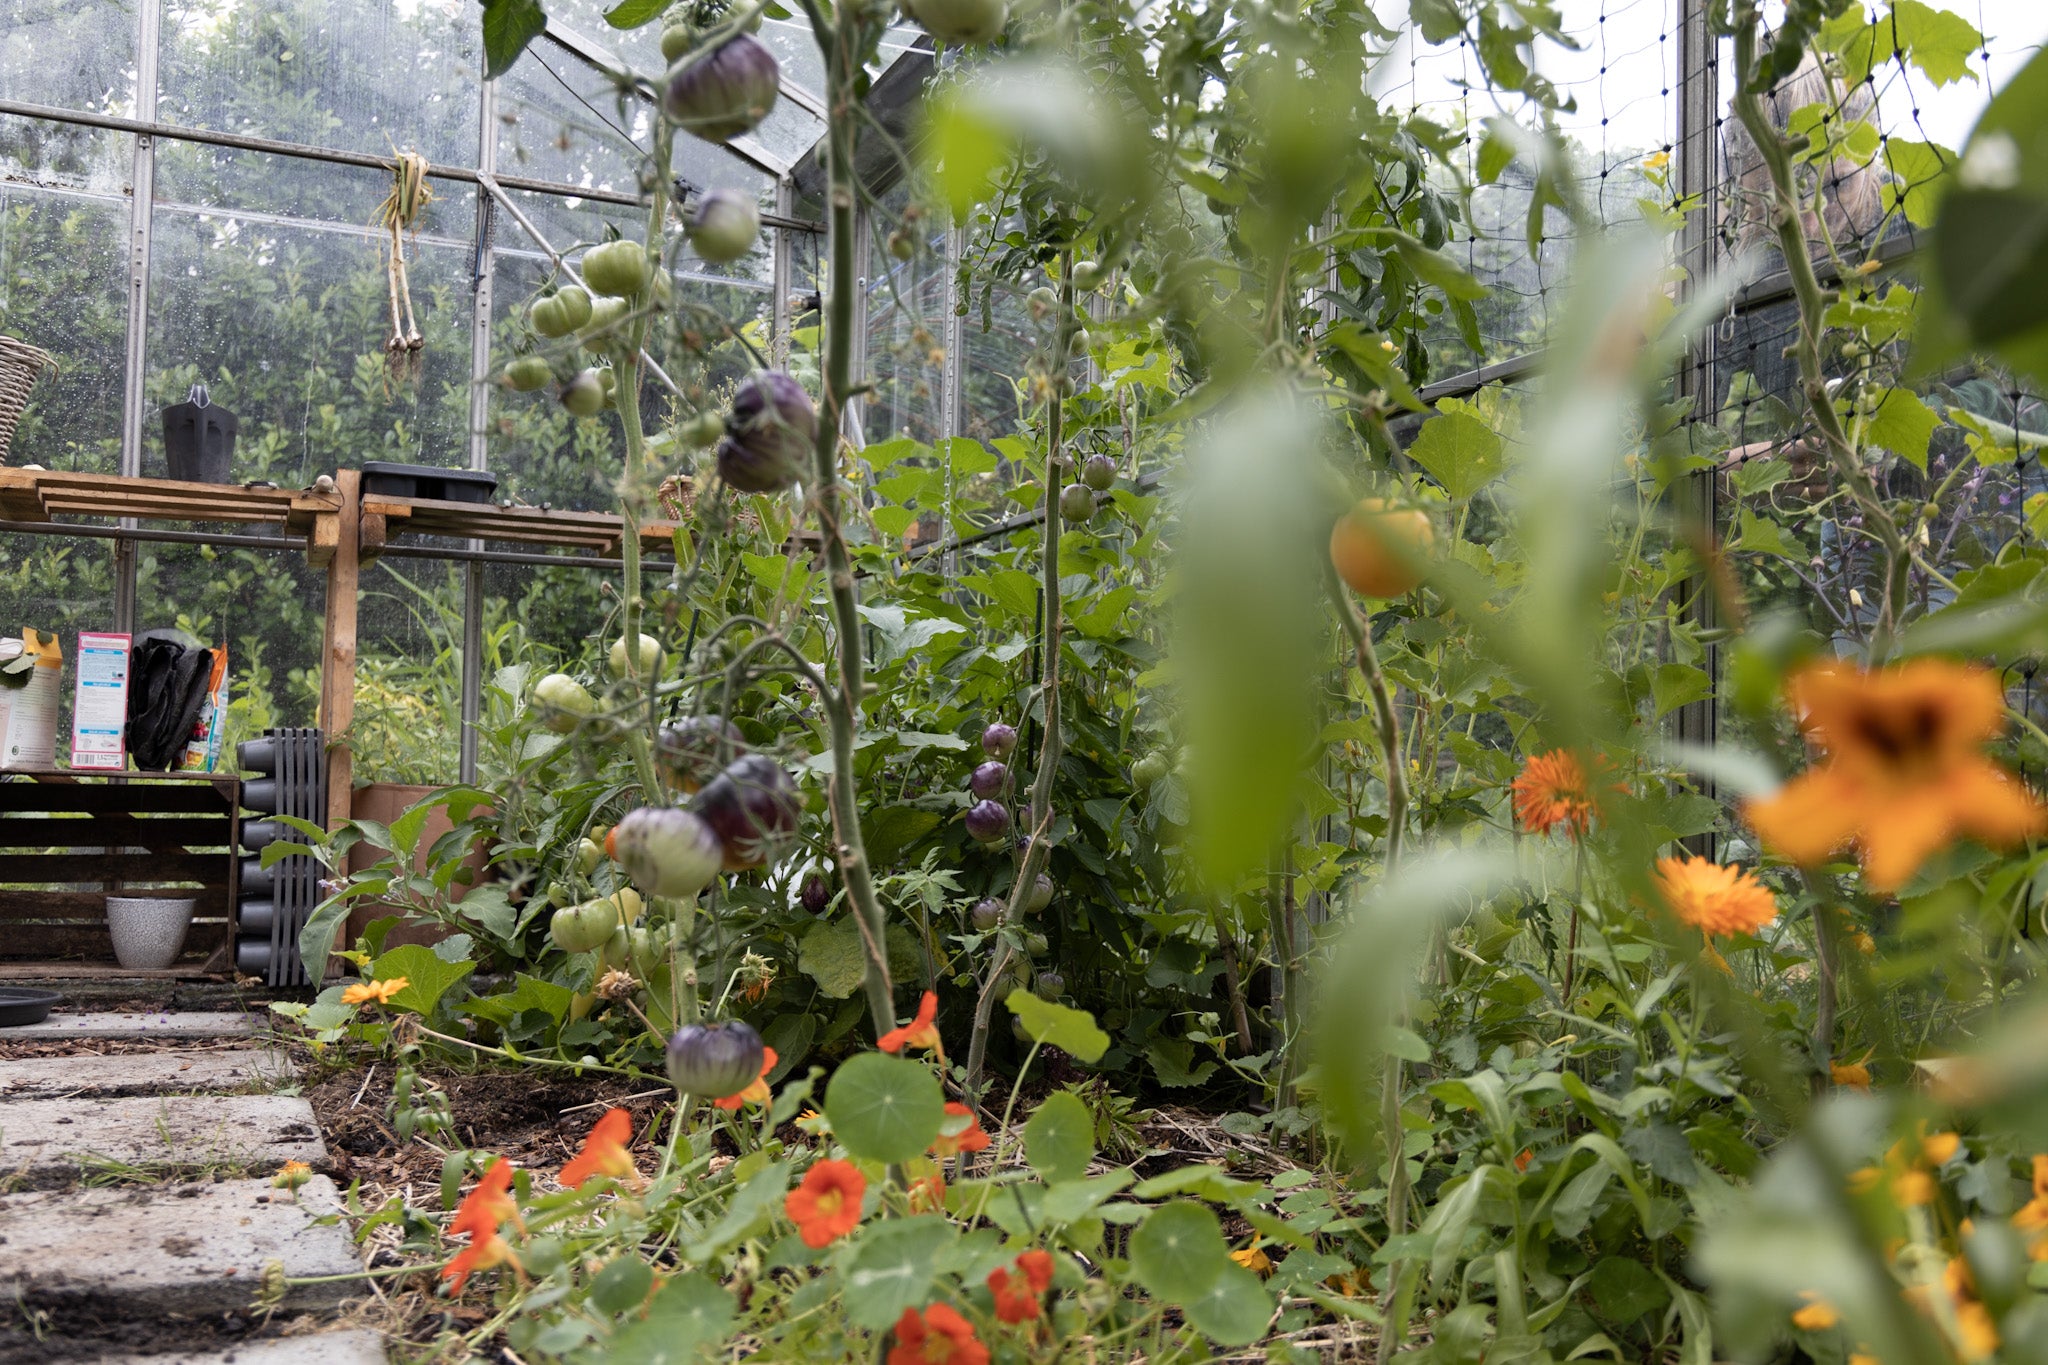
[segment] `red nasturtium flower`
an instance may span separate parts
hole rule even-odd
[[[785,1198],[785,1213],[794,1222],[805,1245],[820,1250],[859,1225],[866,1186],[864,1175],[850,1162],[838,1159],[825,1159],[812,1166],[796,1189],[790,1191]]]
[[[628,1149],[633,1130],[631,1115],[625,1109],[616,1107],[609,1110],[596,1122],[577,1155],[561,1169],[559,1180],[564,1187],[580,1189],[591,1178],[602,1175],[621,1180],[637,1180],[639,1173]]]
[[[943,1303],[934,1303],[926,1308],[921,1316],[916,1310],[906,1309],[895,1327],[897,1343],[889,1352],[886,1365],[988,1365],[990,1352],[975,1336],[972,1325],[953,1308]]]
[[[897,1053],[909,1047],[943,1052],[935,1021],[938,1000],[934,991],[927,990],[923,995],[916,1016],[910,1024],[889,1030],[878,1039],[877,1046],[882,1052]]]
[[[1041,1312],[1040,1298],[1051,1286],[1054,1270],[1053,1257],[1042,1249],[1032,1249],[1020,1254],[1010,1267],[999,1267],[990,1273],[987,1282],[992,1294],[997,1318],[1007,1324],[1017,1324],[1037,1318]]]
[[[714,1100],[714,1107],[729,1111],[736,1111],[746,1103],[767,1104],[771,1102],[772,1096],[766,1081],[768,1075],[777,1064],[778,1058],[774,1048],[764,1047],[762,1068],[758,1077],[746,1088],[735,1094]]]
[[[1984,755],[1980,747],[2003,727],[2006,703],[1995,671],[1929,657],[1873,671],[1833,660],[1799,670],[1785,685],[1803,731],[1827,756],[1769,797],[1746,803],[1742,811],[1767,848],[1796,863],[1812,866],[1852,842],[1858,848],[1868,885],[1882,894],[1896,891],[1936,852],[1964,835],[1993,846],[2007,846],[2048,831],[2048,812],[2024,785]]]
[[[1576,755],[1564,749],[1529,756],[1512,786],[1514,812],[1526,832],[1546,835],[1561,824],[1574,839],[1587,833],[1597,806],[1583,766]]]
[[[964,1117],[967,1125],[950,1134],[943,1132],[932,1144],[930,1150],[933,1155],[941,1158],[950,1157],[962,1152],[975,1153],[986,1149],[990,1144],[990,1137],[980,1126],[978,1117],[965,1103],[947,1102],[944,1109],[948,1128]]]
[[[501,1156],[459,1206],[447,1229],[450,1236],[469,1235],[471,1243],[442,1270],[442,1277],[450,1282],[450,1297],[460,1297],[472,1272],[507,1264],[518,1267],[518,1260],[510,1245],[499,1235],[502,1224],[509,1221],[524,1228],[516,1203],[509,1192],[514,1172],[510,1162]]]

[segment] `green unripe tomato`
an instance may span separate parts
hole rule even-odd
[[[676,429],[678,439],[688,448],[701,449],[714,445],[723,437],[726,428],[723,415],[715,411],[705,411],[679,425]]]
[[[560,401],[567,410],[577,417],[591,417],[601,411],[605,405],[605,389],[595,369],[585,369],[564,386],[560,395]]]
[[[557,910],[550,920],[550,936],[556,946],[566,952],[575,953],[595,951],[605,946],[615,933],[620,933],[616,906],[610,900],[595,900]]]
[[[585,285],[597,295],[627,298],[639,293],[648,283],[652,269],[645,249],[637,242],[621,239],[589,248],[582,258],[581,271]]]
[[[554,673],[545,676],[535,685],[534,698],[543,712],[543,724],[550,730],[559,734],[573,733],[581,723],[596,712],[596,699],[575,679],[566,674]]]
[[[695,43],[698,35],[694,27],[686,23],[679,23],[664,28],[660,36],[660,49],[665,62],[672,65],[687,53]]]
[[[579,340],[586,350],[595,354],[604,354],[615,340],[623,340],[618,328],[631,310],[631,302],[623,298],[604,298],[593,305],[586,321],[578,331]]]
[[[536,332],[545,337],[558,338],[575,332],[589,321],[592,309],[590,297],[581,287],[571,284],[536,302],[530,311],[530,320]]]
[[[1141,788],[1148,788],[1170,772],[1170,765],[1164,754],[1154,751],[1144,755],[1132,765],[1132,775],[1134,782]]]
[[[552,377],[552,369],[544,358],[537,356],[525,356],[514,360],[507,367],[504,374],[504,382],[508,387],[521,392],[532,392],[545,386]]]
[[[1085,483],[1075,482],[1065,486],[1060,493],[1059,504],[1062,517],[1071,523],[1080,524],[1092,520],[1096,510],[1095,494]]]
[[[1073,269],[1072,279],[1075,289],[1082,292],[1092,292],[1102,287],[1107,277],[1107,271],[1096,261],[1082,261],[1076,263]]]
[[[623,925],[617,925],[599,948],[601,965],[608,970],[616,970],[628,968],[631,957],[631,937],[628,929]]]
[[[603,846],[591,839],[585,838],[579,841],[577,849],[577,864],[580,871],[586,876],[593,875],[605,857]]]
[[[1024,945],[1027,951],[1033,958],[1042,957],[1049,951],[1049,941],[1044,935],[1034,932],[1024,936]]]
[[[638,675],[642,666],[656,674],[660,672],[664,657],[662,647],[655,637],[643,633],[639,637],[638,646],[629,654],[628,642],[623,636],[613,643],[608,653],[609,670],[616,676]]]

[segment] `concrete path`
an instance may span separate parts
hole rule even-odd
[[[247,1014],[103,1015],[55,1016],[43,1027],[0,1030],[0,1040],[72,1038],[85,1047],[104,1039],[162,1039],[161,1050],[0,1059],[0,1189],[15,1191],[0,1196],[0,1365],[96,1360],[148,1365],[384,1365],[384,1348],[371,1331],[326,1332],[283,1338],[272,1327],[366,1294],[357,1274],[362,1261],[345,1221],[317,1222],[342,1210],[334,1183],[316,1174],[295,1192],[276,1187],[271,1178],[287,1160],[322,1168],[328,1155],[306,1100],[273,1093],[223,1094],[219,1091],[271,1091],[295,1078],[282,1054],[262,1046]],[[246,1040],[247,1046],[205,1047],[205,1039]]]
[[[41,1023],[0,1029],[0,1041],[14,1042],[45,1041],[79,1038],[117,1040],[242,1038],[253,1036],[257,1027],[248,1013],[105,1013],[53,1014]]]

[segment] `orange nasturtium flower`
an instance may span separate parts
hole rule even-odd
[[[987,1282],[993,1296],[996,1316],[1004,1324],[1017,1324],[1039,1317],[1041,1309],[1040,1298],[1051,1286],[1055,1267],[1052,1256],[1044,1250],[1035,1248],[1021,1253],[1010,1267],[999,1267],[990,1273]]]
[[[342,990],[341,1003],[351,1005],[370,1003],[381,1005],[387,1004],[397,993],[405,989],[409,983],[405,976],[398,976],[384,980],[351,985]]]
[[[909,1047],[943,1052],[935,1021],[938,1001],[935,992],[927,990],[923,995],[916,1015],[910,1024],[889,1030],[878,1039],[877,1046],[882,1052],[897,1053]]]
[[[1814,1290],[1801,1291],[1801,1298],[1807,1301],[1804,1306],[1794,1311],[1791,1317],[1794,1326],[1805,1331],[1824,1331],[1837,1326],[1840,1320],[1838,1311],[1818,1295]]]
[[[1727,936],[1739,933],[1755,934],[1779,914],[1773,893],[1751,873],[1738,867],[1718,864],[1704,857],[1690,856],[1684,858],[1668,857],[1658,860],[1656,878],[1658,889],[1674,917],[1710,936]]]
[[[794,1222],[805,1245],[819,1250],[858,1227],[866,1188],[865,1176],[850,1161],[828,1158],[812,1166],[798,1187],[790,1191],[785,1198],[785,1213]]]
[[[1768,848],[1796,863],[1813,866],[1851,842],[1857,846],[1869,887],[1883,894],[1897,891],[1933,853],[1966,835],[1992,846],[2008,846],[2048,831],[2048,811],[2024,786],[1980,751],[2002,726],[2006,708],[1996,672],[1937,659],[1918,659],[1872,672],[1838,661],[1800,669],[1786,684],[1802,730],[1827,756],[1773,795],[1746,803],[1743,813]]]
[[[1547,834],[1562,824],[1573,838],[1582,837],[1588,830],[1598,806],[1583,765],[1576,754],[1562,749],[1529,756],[1512,786],[1514,813],[1525,831],[1534,834]]]
[[[714,1100],[714,1107],[734,1112],[747,1103],[766,1105],[772,1101],[772,1095],[765,1079],[778,1062],[778,1056],[773,1048],[764,1047],[762,1068],[756,1079],[746,1088],[735,1094]]]
[[[930,1150],[933,1155],[942,1158],[951,1157],[962,1152],[975,1153],[986,1149],[990,1144],[990,1137],[980,1125],[978,1116],[965,1104],[958,1102],[946,1102],[944,1110],[946,1117],[940,1136],[932,1143]],[[958,1124],[962,1119],[966,1122],[950,1134],[943,1130]]]
[[[934,1303],[926,1308],[921,1316],[915,1309],[905,1309],[895,1328],[897,1343],[888,1353],[886,1365],[988,1365],[990,1353],[975,1335],[972,1325],[954,1309],[945,1303]]]
[[[507,1264],[518,1266],[516,1254],[500,1234],[501,1225],[508,1221],[524,1226],[510,1188],[514,1172],[510,1162],[500,1156],[458,1208],[447,1229],[450,1236],[469,1234],[471,1243],[442,1270],[442,1277],[450,1282],[450,1297],[460,1297],[472,1272]]]
[[[637,1181],[639,1173],[627,1147],[634,1131],[631,1116],[625,1109],[615,1107],[608,1110],[594,1125],[578,1153],[560,1170],[559,1181],[564,1187],[579,1189],[592,1178],[602,1175],[624,1181]]]
[[[1273,1272],[1274,1268],[1270,1258],[1264,1251],[1259,1239],[1255,1239],[1249,1246],[1232,1250],[1228,1255],[1232,1261],[1262,1277],[1270,1276]]]
[[[938,1170],[933,1170],[913,1180],[906,1192],[908,1209],[913,1213],[941,1213],[945,1211],[946,1191],[943,1175]]]

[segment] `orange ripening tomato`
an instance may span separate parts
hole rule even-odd
[[[1330,536],[1329,553],[1339,575],[1352,589],[1367,597],[1392,598],[1412,590],[1421,579],[1417,562],[1431,555],[1437,542],[1431,520],[1422,510],[1394,508],[1386,499],[1368,497],[1337,519]]]

